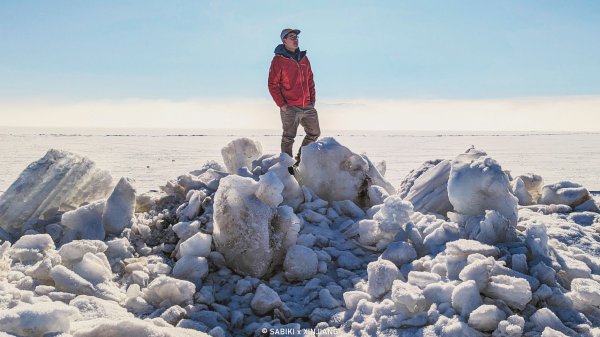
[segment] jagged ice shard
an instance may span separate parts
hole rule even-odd
[[[112,190],[112,178],[108,172],[97,168],[92,160],[66,151],[51,149],[39,160],[30,164],[20,175],[18,179],[0,196],[0,227],[12,234],[19,234],[22,227],[29,220],[36,220],[41,217],[54,215],[58,210],[68,210],[79,206],[83,203],[96,200],[107,196]]]

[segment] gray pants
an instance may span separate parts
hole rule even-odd
[[[293,157],[292,150],[295,137],[297,133],[298,126],[302,125],[306,134],[301,145],[304,146],[316,141],[320,135],[320,130],[317,110],[311,105],[302,107],[296,106],[288,106],[285,112],[280,110],[283,132],[281,144],[281,151],[286,153]],[[297,163],[300,159],[300,148],[296,157]]]

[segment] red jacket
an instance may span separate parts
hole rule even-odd
[[[299,106],[314,105],[316,100],[315,95],[315,86],[311,66],[305,51],[300,52],[295,55],[284,49],[283,45],[279,45],[275,50],[276,54],[273,59],[269,70],[268,85],[269,91],[276,104],[280,107],[286,104],[292,106]],[[295,60],[294,56],[298,57],[299,61]]]

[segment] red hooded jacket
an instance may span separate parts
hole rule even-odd
[[[268,85],[269,91],[274,101],[280,107],[286,104],[292,106],[301,106],[314,105],[316,100],[315,95],[315,88],[311,66],[305,51],[297,51],[294,53],[289,52],[281,43],[275,50],[275,55],[270,65],[268,80]]]

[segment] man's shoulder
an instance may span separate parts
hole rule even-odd
[[[272,60],[275,61],[281,61],[286,59],[286,57],[282,55],[278,54],[276,54],[274,55]]]

